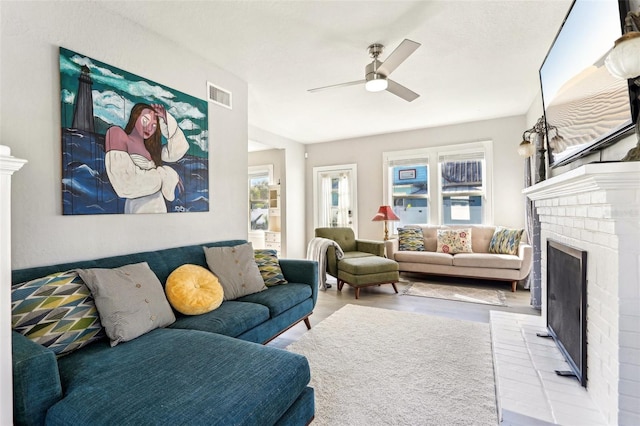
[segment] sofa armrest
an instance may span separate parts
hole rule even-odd
[[[285,279],[290,282],[308,284],[311,288],[314,307],[317,300],[318,292],[318,261],[295,259],[278,259]]]
[[[362,252],[370,253],[374,255],[384,257],[384,251],[385,247],[383,241],[365,240],[356,240],[356,250]]]
[[[395,255],[399,250],[399,240],[396,238],[392,239],[390,239],[386,241],[385,242],[386,256],[390,259],[395,260]]]
[[[57,361],[54,352],[30,340],[18,332],[12,331],[13,396],[14,412],[14,423],[20,425],[41,425],[45,423],[45,419],[48,409],[62,398],[62,390]]]
[[[522,261],[520,270],[520,274],[518,280],[522,280],[528,276],[532,268],[533,258],[533,248],[530,244],[519,243],[518,256]]]

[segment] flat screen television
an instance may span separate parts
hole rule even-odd
[[[637,118],[637,87],[630,81],[615,78],[607,71],[604,62],[616,39],[622,35],[624,19],[629,9],[628,0],[575,0],[570,9],[539,71],[545,120],[548,124],[547,146],[550,167],[560,166],[610,145],[630,133]],[[556,131],[563,139],[554,138]]]

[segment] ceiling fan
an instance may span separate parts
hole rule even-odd
[[[368,46],[368,52],[373,61],[365,67],[365,79],[311,89],[307,90],[310,92],[315,92],[327,89],[361,84],[365,84],[366,90],[374,92],[386,90],[403,99],[410,102],[421,96],[387,77],[413,53],[421,44],[405,38],[398,47],[382,63],[378,58],[385,47],[381,44],[375,43]]]

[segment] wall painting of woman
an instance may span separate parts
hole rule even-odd
[[[62,135],[62,198],[64,215],[135,213],[164,213],[201,212],[209,210],[208,158],[208,117],[207,102],[64,48],[60,48],[61,107]]]

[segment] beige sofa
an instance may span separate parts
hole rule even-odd
[[[518,255],[496,254],[488,253],[490,243],[496,227],[481,225],[456,225],[446,226],[424,225],[408,225],[404,228],[421,228],[424,236],[424,251],[399,251],[399,239],[391,239],[385,242],[386,253],[387,257],[398,262],[400,272],[414,272],[435,275],[441,275],[505,281],[511,282],[512,292],[516,290],[517,282],[527,277],[532,267],[532,248],[527,242],[525,234],[518,247]],[[437,229],[448,229],[471,228],[472,247],[473,253],[459,253],[454,255],[436,252],[437,242]]]

